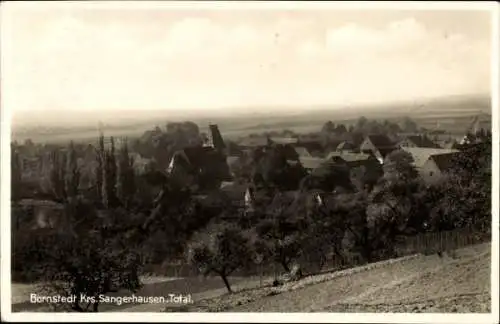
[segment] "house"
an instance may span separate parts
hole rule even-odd
[[[392,141],[385,135],[380,135],[370,135],[366,136],[364,140],[360,146],[360,152],[366,153],[373,154],[381,164],[382,164],[386,156],[393,151],[397,149],[397,145]]]
[[[339,164],[344,165],[349,169],[351,181],[356,180],[363,180],[362,182],[366,184],[373,184],[382,176],[383,172],[381,165],[374,155],[371,154],[361,153],[335,152],[331,152],[326,160]]]
[[[401,149],[409,153],[410,153],[414,160],[413,164],[419,173],[421,171],[424,165],[432,155],[440,155],[444,154],[455,153],[459,151],[455,149],[431,148],[406,147],[404,147]]]
[[[453,160],[460,152],[453,152],[449,153],[431,155],[427,160],[422,167],[420,174],[423,179],[426,183],[433,183],[437,181],[445,174],[449,171],[453,164]]]
[[[207,186],[217,188],[219,188],[221,181],[229,181],[232,179],[227,161],[227,157],[225,153],[225,146],[216,125],[211,125],[210,130],[211,136],[208,142],[205,146],[195,146],[187,147],[174,153],[172,158],[166,171],[170,175],[189,186],[195,185],[203,187]]]
[[[411,136],[407,136],[402,140],[398,143],[400,147],[409,147],[428,148],[441,148],[438,144],[434,142],[425,135],[409,135]]]

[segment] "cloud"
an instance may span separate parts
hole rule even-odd
[[[232,105],[243,105],[339,103],[352,101],[393,100],[402,98],[465,92],[489,91],[489,39],[475,39],[458,30],[445,32],[412,18],[389,21],[384,25],[376,26],[360,21],[343,24],[316,23],[314,19],[292,19],[285,16],[275,20],[257,23],[258,19],[218,20],[196,16],[184,16],[165,21],[128,22],[124,20],[102,21],[85,19],[76,14],[61,14],[37,23],[38,28],[34,31],[26,25],[10,23],[2,34],[8,41],[2,41],[2,51],[6,57],[4,96],[10,105],[19,109],[69,108],[95,110],[104,107],[140,109],[146,106],[150,109],[164,109],[168,107],[212,107]]]

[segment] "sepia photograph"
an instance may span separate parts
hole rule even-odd
[[[314,321],[391,321],[389,315],[400,314],[398,322],[458,320],[464,315],[474,322],[498,322],[498,37],[498,8],[496,2],[407,4],[287,1],[279,2],[72,1],[54,2],[19,1],[1,4],[1,24],[2,202],[1,217],[2,268],[1,305],[5,321],[63,318],[92,321],[107,318],[122,322],[157,314],[161,320],[307,321],[310,313]],[[233,317],[216,317],[215,313],[231,313]]]

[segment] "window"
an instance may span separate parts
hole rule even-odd
[[[430,171],[429,174],[429,176],[433,176],[434,172],[432,171]]]

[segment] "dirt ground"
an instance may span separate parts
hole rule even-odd
[[[456,312],[465,313],[470,312],[489,313],[491,308],[490,289],[490,244],[483,244],[456,251],[454,256],[444,255],[441,259],[438,255],[419,256],[364,271],[354,271],[327,281],[319,278],[318,283],[314,283],[315,277],[306,279],[313,283],[301,288],[283,292],[271,287],[242,292],[231,295],[226,295],[206,301],[195,310],[202,311],[262,312],[442,312]]]

